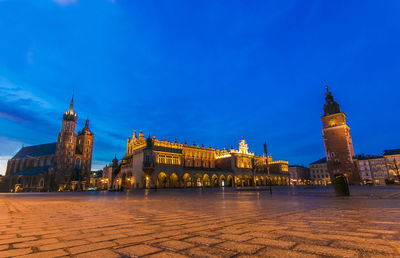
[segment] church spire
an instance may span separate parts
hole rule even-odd
[[[72,99],[71,100],[69,109],[67,113],[71,115],[75,114],[74,113],[73,109],[74,99],[74,92],[72,95]]]

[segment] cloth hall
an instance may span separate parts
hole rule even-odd
[[[257,155],[250,151],[245,140],[241,140],[237,149],[232,148],[229,150],[195,145],[191,145],[178,143],[178,141],[158,140],[155,136],[146,138],[141,131],[138,136],[134,132],[132,138],[128,138],[127,142],[126,155],[119,161],[115,158],[112,163],[103,169],[102,189],[113,189],[124,190],[136,188],[174,188],[207,187],[259,186],[268,185],[270,180],[272,185],[289,185],[288,161],[273,161],[271,156]]]

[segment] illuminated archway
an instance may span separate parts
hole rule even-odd
[[[261,179],[257,176],[255,176],[254,180],[256,184],[256,186],[260,186],[261,185],[260,180]]]
[[[161,172],[160,172],[157,177],[157,181],[156,184],[157,188],[167,188],[168,186],[168,178],[166,174],[167,173]]]
[[[170,187],[175,188],[179,188],[180,186],[179,180],[179,176],[175,173],[172,173],[170,177]]]
[[[229,187],[233,187],[234,183],[233,185],[233,179],[232,175],[228,175],[227,178],[227,186]]]
[[[189,175],[191,174],[185,173],[183,176],[184,187],[192,187],[192,177]]]
[[[219,179],[219,183],[221,187],[224,187],[226,184],[226,180],[224,175],[221,175]]]
[[[244,182],[243,186],[249,186],[249,180],[250,180],[248,176],[246,175],[244,175],[243,178],[243,184]]]
[[[204,174],[203,177],[203,186],[205,187],[209,187],[210,185],[210,178],[208,174]]]
[[[194,182],[196,187],[201,187],[202,185],[202,178],[201,174],[197,173],[194,175]]]
[[[263,176],[261,176],[260,179],[260,184],[263,186],[267,185],[266,184]]]
[[[213,176],[212,174],[211,182],[211,186],[214,187],[219,187],[218,177],[215,173]]]

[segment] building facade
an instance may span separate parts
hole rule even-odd
[[[327,185],[331,184],[331,178],[330,174],[328,170],[328,166],[326,160],[326,158],[322,158],[310,164],[310,179],[312,184],[321,185]]]
[[[310,183],[310,169],[306,167],[297,165],[293,165],[289,166],[289,171],[291,183],[293,185],[306,185]]]
[[[240,141],[238,149],[222,150],[204,146],[192,145],[178,143],[177,140],[170,142],[165,139],[161,141],[153,137],[145,138],[141,131],[138,137],[135,132],[132,137],[127,139],[126,155],[119,161],[115,158],[112,164],[104,168],[104,183],[108,185],[109,189],[118,189],[122,190],[136,188],[173,188],[206,187],[259,186],[267,185],[270,179],[273,185],[289,185],[289,174],[287,168],[288,163],[284,161],[274,162],[271,157],[259,156],[250,151],[244,139]],[[281,172],[272,171],[268,171],[267,163],[277,165]]]
[[[87,120],[84,128],[76,134],[75,130],[77,118],[77,114],[73,111],[73,98],[68,109],[63,115],[61,130],[58,136],[57,142],[53,143],[30,146],[21,148],[15,156],[8,161],[6,173],[2,186],[2,190],[7,191],[45,191],[84,190],[88,187],[91,168],[93,145],[93,134],[89,128],[89,120]]]
[[[400,183],[400,149],[394,149],[390,150],[385,150],[383,151],[383,155],[387,169],[388,175],[388,179],[395,182]]]
[[[350,184],[358,185],[360,182],[359,174],[355,166],[353,158],[355,155],[352,140],[350,133],[350,128],[346,121],[346,115],[342,112],[338,103],[334,101],[332,94],[329,91],[327,86],[326,99],[325,97],[326,102],[324,105],[324,114],[321,118],[323,123],[323,128],[322,130],[327,162],[328,171],[331,177],[335,174],[341,173],[345,175]]]
[[[356,162],[359,172],[362,184],[385,185],[387,179],[389,179],[387,166],[386,165],[385,159],[383,156],[363,155],[357,155],[356,158]]]

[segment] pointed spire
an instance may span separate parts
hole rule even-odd
[[[74,114],[73,108],[74,102],[74,94],[73,92],[72,96],[69,109],[68,112],[68,114]]]
[[[327,80],[324,80],[324,82],[327,94],[329,91],[329,89]]]
[[[85,129],[89,129],[89,120],[87,117],[85,124]]]

